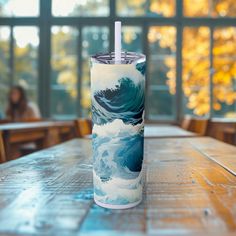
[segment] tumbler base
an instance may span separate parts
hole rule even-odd
[[[94,198],[95,203],[100,206],[104,208],[113,209],[126,209],[134,207],[141,203],[142,199],[136,202],[124,205],[117,205],[107,204],[100,202]]]

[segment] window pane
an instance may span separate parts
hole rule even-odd
[[[144,0],[116,0],[116,3],[117,15],[122,16],[145,16],[143,15],[154,17],[171,17],[175,15],[175,0],[152,0],[148,1]]]
[[[0,72],[0,118],[2,118],[5,112],[5,111],[7,104],[7,95],[10,82],[9,79],[9,48],[10,42],[9,44],[10,38],[10,28],[8,27],[0,27]]]
[[[213,8],[212,15],[214,17],[236,17],[236,1],[234,0],[222,0],[220,1],[212,1],[212,10]]]
[[[209,16],[209,9],[210,5],[209,0],[185,0],[183,1],[184,9],[184,15],[188,17],[194,17]]]
[[[82,63],[83,69],[82,67],[83,72],[82,77],[82,86],[81,97],[82,115],[85,117],[89,116],[91,112],[91,108],[90,107],[91,103],[90,90],[90,76],[89,57],[92,55],[102,52],[108,52],[109,42],[109,32],[108,27],[102,27],[90,26],[88,27],[84,27],[82,31]]]
[[[174,102],[174,98],[165,87],[163,87],[163,91],[159,86],[155,91],[155,86],[151,91],[148,98],[149,106],[149,110],[148,118],[151,120],[173,120],[173,111],[175,103]]]
[[[14,82],[23,86],[27,91],[31,100],[37,103],[37,98],[38,76],[38,49],[39,43],[38,28],[34,27],[24,27],[14,27],[13,33],[14,37],[14,43],[15,41],[14,48]]]
[[[39,14],[39,0],[0,0],[0,16],[8,17],[15,16],[38,16]]]
[[[148,38],[149,44],[149,63],[148,70],[150,79],[149,82],[148,95],[147,93],[149,104],[147,105],[151,107],[148,108],[149,113],[148,116],[149,119],[174,119],[175,115],[175,106],[174,102],[175,96],[175,89],[176,77],[175,73],[176,69],[176,28],[171,26],[153,26],[149,28]]]
[[[209,59],[210,41],[210,35],[209,28],[205,27],[185,27],[183,33],[183,44],[182,51],[183,63],[182,82],[184,98],[184,114],[192,114],[198,116],[205,116],[209,114],[210,108],[210,100],[209,89],[210,77],[209,73],[210,63]]]
[[[214,58],[213,63],[214,70],[213,81],[213,101],[214,115],[221,117],[227,117],[236,116],[236,62],[235,58],[236,52],[236,43],[235,45],[236,37],[236,27],[228,27],[226,28],[219,28],[214,31],[214,43],[213,54]]]
[[[142,29],[141,27],[133,26],[123,26],[122,29],[122,49],[125,51],[142,52]]]
[[[108,16],[109,14],[109,0],[52,0],[52,12],[54,16]]]
[[[184,12],[185,16],[192,17],[200,17],[204,16],[217,17],[236,17],[236,1],[234,0],[222,0],[218,1],[212,0],[184,0]]]
[[[77,56],[77,42],[78,32],[75,28],[64,26],[60,27],[54,26],[51,31],[52,33],[52,42],[51,65],[51,112],[52,116],[60,118],[71,117],[76,117],[77,105],[76,101],[77,97]]]

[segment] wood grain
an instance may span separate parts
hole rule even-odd
[[[236,233],[236,176],[208,157],[214,148],[219,146],[217,156],[222,158],[226,155],[232,159],[236,152],[236,148],[216,141],[210,138],[200,138],[168,139],[145,139],[145,156],[144,169],[145,181],[143,202],[137,207],[127,210],[109,210],[96,206],[93,201],[91,144],[91,140],[85,139],[77,139],[30,155],[17,160],[5,163],[0,166],[0,234],[19,235],[31,234],[44,235],[136,235],[203,235],[210,234],[227,235]]]
[[[194,140],[193,144],[192,145],[200,152],[205,156],[210,159],[216,162],[234,175],[236,176],[236,147],[233,146],[216,140],[214,139],[207,138],[203,138],[200,140]]]

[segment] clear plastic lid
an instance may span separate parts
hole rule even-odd
[[[121,61],[119,61],[115,63],[115,53],[113,52],[109,53],[104,53],[98,54],[91,56],[91,61],[92,63],[107,64],[136,64],[142,62],[144,62],[146,59],[145,55],[140,53],[130,52],[122,52],[121,55]]]

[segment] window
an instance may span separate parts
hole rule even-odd
[[[142,0],[116,0],[117,15],[125,17],[136,16],[141,16],[160,17],[171,17],[175,15],[175,0],[148,0],[150,1]]]
[[[236,43],[235,45],[236,39],[236,27],[225,27],[223,28],[215,28],[214,33],[213,61],[214,74],[213,75],[213,115],[219,117],[230,117],[234,115],[236,111]]]
[[[210,31],[208,27],[200,26],[202,27],[185,27],[183,33],[183,41],[182,52],[183,58],[182,62],[183,66],[182,75],[183,101],[184,109],[184,113],[187,114],[201,116],[208,116],[210,111],[210,52]]]
[[[142,53],[143,52],[142,41],[142,28],[139,26],[123,26],[122,29],[122,46],[123,50],[128,51],[137,52]]]
[[[175,73],[176,67],[176,31],[175,27],[169,26],[153,26],[149,28],[148,38],[149,42],[149,63],[148,72],[150,76],[149,86],[148,91],[148,97],[150,105],[150,109],[148,114],[148,118],[156,120],[161,119],[165,120],[174,119],[175,115],[175,91],[176,77]]]
[[[101,52],[112,51],[114,42],[113,22],[116,18],[122,21],[122,42],[123,50],[144,53],[147,57],[146,90],[146,118],[150,120],[175,122],[185,114],[203,117],[236,117],[236,1],[230,0],[90,0],[0,0],[0,95],[0,112],[4,112],[6,105],[6,98],[9,87],[16,82],[22,85],[27,89],[28,96],[40,105],[41,112],[46,117],[52,117],[60,119],[74,118],[80,116],[86,117],[90,116],[90,75],[89,60],[91,55]]]
[[[222,0],[218,1],[212,0],[184,0],[184,12],[185,16],[190,17],[235,17],[236,15],[236,5],[234,0]]]
[[[51,30],[52,33],[51,40],[52,49],[51,54],[51,112],[50,112],[53,117],[70,118],[76,117],[77,103],[77,87],[78,57],[77,58],[78,50],[78,32],[76,28],[65,26],[59,27],[54,25]]]
[[[1,74],[0,77],[0,112],[3,113],[5,112],[7,104],[7,97],[8,91],[10,86],[14,84],[18,84],[24,87],[31,101],[37,102],[38,88],[38,51],[39,41],[38,28],[29,26],[16,26],[11,28],[5,26],[0,28],[0,58],[1,56],[0,65]]]

